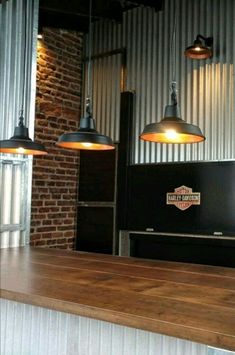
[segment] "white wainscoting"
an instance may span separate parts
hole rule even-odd
[[[207,346],[196,343],[128,327],[116,325],[111,323],[87,318],[20,303],[1,299],[1,354],[4,355],[207,355]]]

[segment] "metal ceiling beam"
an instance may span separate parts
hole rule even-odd
[[[130,0],[126,2],[130,4],[141,5],[151,7],[155,9],[155,11],[161,11],[163,8],[163,1],[165,0]]]
[[[39,6],[40,10],[44,13],[48,12],[48,13],[56,15],[56,16],[60,14],[76,16],[81,17],[89,17],[89,1],[80,0],[82,1],[71,0],[68,2],[57,0],[40,0],[40,4]],[[99,19],[104,18],[116,20],[117,16],[117,10],[121,14],[123,9],[121,4],[119,0],[93,0],[92,7],[92,17],[95,19]]]
[[[89,3],[87,0],[70,0],[69,2],[58,0],[40,0],[39,7],[39,27],[51,27],[69,29],[84,32],[88,32]],[[120,22],[122,21],[122,14],[129,9],[140,5],[153,7],[157,11],[162,10],[162,6],[163,0],[135,0],[131,1],[115,0],[93,0],[92,5],[92,20],[106,19],[113,20]]]

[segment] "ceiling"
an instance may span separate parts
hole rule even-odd
[[[43,27],[51,27],[75,30],[81,32],[88,32],[89,16],[89,0],[70,0],[66,1],[58,0],[39,0],[39,30]],[[92,20],[107,19],[113,20],[118,22],[122,22],[122,18],[123,12],[135,7],[142,6],[148,6],[154,8],[156,12],[162,10],[163,2],[165,0],[135,0],[131,1],[123,0],[92,0]]]

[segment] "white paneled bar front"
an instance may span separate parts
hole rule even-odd
[[[2,354],[9,355],[119,355],[197,355],[207,355],[207,346],[200,344],[154,333],[133,328],[131,328],[93,319],[60,312],[17,302],[1,299],[1,348]]]
[[[8,355],[119,355],[228,355],[234,355],[234,352],[212,348],[205,345],[172,337],[115,324],[103,321],[60,312],[4,299],[0,299],[1,315],[1,350],[3,354]]]

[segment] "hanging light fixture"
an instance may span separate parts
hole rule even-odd
[[[24,79],[23,77],[22,100],[22,108],[21,106],[19,121],[18,126],[16,126],[14,130],[14,135],[10,139],[6,140],[0,140],[0,153],[16,154],[31,155],[43,155],[47,154],[45,147],[41,144],[33,141],[29,137],[28,128],[24,124],[24,119],[23,115],[24,109],[25,89],[26,83],[26,78],[25,76],[27,72],[26,63],[26,46],[27,22],[26,15],[25,13],[24,28],[24,48],[23,71]],[[27,9],[27,0],[24,7]]]
[[[171,105],[167,105],[165,108],[165,113],[163,118],[160,122],[149,124],[145,127],[140,137],[142,140],[161,143],[194,143],[203,141],[205,138],[202,133],[199,127],[192,124],[186,123],[180,116],[180,110],[177,103],[176,86],[176,82],[172,82],[171,87],[172,92],[171,95]]]
[[[47,153],[46,149],[45,148],[42,144],[34,142],[29,138],[28,129],[24,124],[23,121],[24,121],[23,114],[23,110],[21,110],[21,113],[19,119],[19,123],[17,127],[15,127],[14,131],[14,135],[9,139],[0,141],[0,152],[3,153],[17,154],[32,155],[46,155]]]
[[[92,117],[91,92],[90,94],[91,83],[91,14],[92,0],[90,0],[89,5],[89,48],[88,63],[87,86],[87,93],[86,104],[85,117],[80,118],[80,126],[77,132],[69,133],[65,133],[59,137],[58,141],[56,145],[63,148],[71,149],[94,150],[110,150],[115,148],[111,138],[105,135],[100,134],[96,129],[95,119]]]
[[[207,37],[207,38],[199,34],[198,34],[195,41],[193,45],[186,48],[185,53],[184,51],[185,56],[191,59],[199,59],[197,60],[203,59],[207,59],[212,57],[213,55],[212,47],[213,43],[213,37]],[[203,43],[204,41],[204,45]]]
[[[195,143],[200,142],[206,140],[202,133],[199,127],[188,123],[183,120],[180,116],[180,111],[177,100],[177,93],[175,76],[176,56],[176,47],[175,43],[176,31],[176,15],[173,27],[173,33],[171,43],[171,58],[172,58],[173,46],[174,44],[174,59],[172,59],[172,76],[173,79],[171,83],[171,104],[165,107],[165,112],[164,116],[160,122],[150,124],[146,125],[143,131],[140,136],[141,140],[159,143]]]

